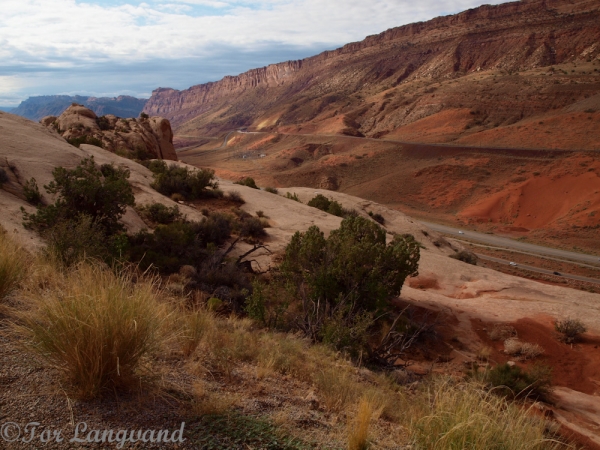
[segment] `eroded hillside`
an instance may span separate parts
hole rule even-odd
[[[359,42],[300,61],[292,61],[254,70],[216,82],[194,86],[184,91],[163,88],[155,90],[144,110],[148,112],[170,118],[180,138],[211,136],[240,127],[294,133],[342,134],[417,142],[457,143],[466,145],[538,148],[597,149],[600,100],[600,14],[598,1],[567,2],[534,0],[482,7],[454,15],[392,29]]]

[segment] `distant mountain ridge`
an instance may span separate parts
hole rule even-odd
[[[13,114],[19,115],[34,121],[38,121],[45,116],[58,116],[64,112],[72,103],[82,104],[93,111],[99,116],[109,114],[125,118],[134,117],[138,117],[146,104],[147,100],[124,95],[112,98],[108,97],[99,97],[57,95],[31,97],[24,101],[17,107],[9,111]]]

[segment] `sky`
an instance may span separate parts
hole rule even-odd
[[[0,106],[15,106],[30,96],[59,94],[68,95],[108,96],[129,95],[147,99],[158,86],[185,89],[193,85],[221,79],[224,75],[236,75],[250,69],[288,60],[300,59],[356,41],[393,27],[455,13],[486,3],[501,3],[502,0],[301,0],[145,0],[2,0],[0,19]]]

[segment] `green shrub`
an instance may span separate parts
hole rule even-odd
[[[407,276],[416,274],[420,255],[418,244],[411,235],[395,236],[392,242],[386,244],[386,233],[376,223],[361,217],[348,217],[342,221],[340,228],[331,232],[327,239],[317,226],[310,227],[305,233],[296,232],[287,248],[281,268],[283,278],[292,288],[300,309],[296,320],[302,330],[315,340],[324,340],[351,353],[358,353],[367,342],[366,330],[373,325],[373,319],[388,307],[390,299],[398,295]]]
[[[520,399],[524,398],[537,399],[546,399],[551,389],[551,368],[538,364],[534,365],[530,371],[526,372],[518,366],[512,366],[508,364],[503,364],[495,367],[484,375],[484,379],[494,391],[513,399]]]
[[[262,221],[258,218],[254,217],[249,217],[241,220],[240,230],[239,232],[241,237],[250,237],[257,238],[266,236],[263,225]]]
[[[91,258],[109,262],[113,255],[109,241],[112,241],[112,236],[108,237],[99,224],[95,223],[90,216],[82,214],[76,218],[68,220],[60,220],[51,227],[42,232],[42,237],[46,240],[47,244],[46,253],[55,261],[65,267],[70,267],[86,258]]]
[[[144,205],[138,209],[142,216],[154,223],[159,224],[169,224],[174,222],[183,220],[183,216],[178,206],[168,207],[161,203],[155,203]]]
[[[467,251],[462,251],[449,255],[451,258],[456,259],[460,261],[465,262],[472,265],[477,265],[478,258],[477,257],[474,253]]]
[[[179,167],[175,165],[167,166],[163,161],[157,162],[153,161],[149,164],[148,168],[154,172],[154,182],[151,186],[162,194],[168,196],[175,194],[180,194],[187,200],[194,200],[206,196],[207,188],[217,189],[218,185],[214,175],[214,170],[206,169],[191,170],[186,167]]]
[[[144,146],[137,146],[131,153],[131,159],[133,159],[139,161],[151,160],[156,158],[156,155],[149,150]]]
[[[99,139],[92,136],[87,135],[83,135],[83,136],[72,138],[67,139],[67,142],[72,145],[78,148],[79,148],[81,144],[86,144],[93,145],[98,147],[103,148],[102,141]]]
[[[274,187],[266,187],[263,189],[267,192],[275,194],[278,194],[278,189]]]
[[[238,191],[229,191],[227,194],[227,198],[232,201],[236,203],[243,204],[245,203],[241,195]]]
[[[308,202],[308,206],[314,207],[319,209],[323,211],[327,211],[331,203],[331,201],[327,198],[321,194],[318,194]]]
[[[305,233],[296,233],[287,247],[282,267],[283,272],[297,283],[305,285],[311,298],[333,306],[339,301],[339,297],[350,297],[352,303],[360,309],[367,311],[374,311],[384,306],[389,299],[399,294],[406,277],[417,273],[418,263],[420,254],[418,244],[411,235],[395,236],[390,245],[386,244],[386,233],[376,224],[361,217],[351,217],[343,220],[339,229],[332,231],[327,239],[315,225]]]
[[[382,225],[384,224],[385,220],[383,216],[381,214],[377,213],[369,212],[369,216],[375,220],[378,223]]]
[[[348,210],[342,207],[342,205],[338,202],[327,198],[321,194],[317,194],[315,197],[308,202],[309,206],[315,207],[330,214],[340,217],[358,216],[358,213],[354,210]]]
[[[140,118],[145,120],[149,119],[149,115],[144,112],[141,112],[140,114]]]
[[[292,193],[288,192],[286,194],[286,198],[299,202],[301,202],[300,201],[296,193],[290,194]]]
[[[167,164],[162,160],[153,160],[151,161],[142,161],[142,165],[143,165],[156,175],[164,173],[167,171]]]
[[[36,206],[42,203],[42,197],[37,184],[35,178],[31,178],[30,180],[26,181],[23,187],[23,192],[25,196],[27,202]]]
[[[128,181],[130,174],[128,170],[105,164],[99,167],[95,163],[93,157],[84,159],[75,169],[66,169],[59,166],[52,171],[54,180],[44,187],[49,194],[57,194],[58,197],[54,204],[39,208],[35,214],[24,213],[25,226],[39,231],[48,230],[59,222],[70,221],[78,222],[81,215],[89,216],[94,225],[98,226],[101,231],[107,235],[111,235],[123,230],[123,226],[119,221],[127,207],[134,204],[134,198],[132,188]]]
[[[183,222],[177,221],[163,225],[158,225],[153,233],[144,230],[130,237],[130,259],[144,269],[154,265],[163,274],[177,273],[182,265],[189,265],[196,267],[209,256],[208,244],[221,245],[230,235],[230,222],[226,215],[214,214],[198,222]]]
[[[99,126],[100,130],[105,131],[110,130],[110,123],[109,119],[105,116],[104,115],[99,117],[96,120],[97,125]]]
[[[256,184],[254,179],[250,177],[247,177],[239,181],[235,182],[235,184],[242,185],[255,189],[259,189],[259,188]]]
[[[580,320],[567,318],[563,320],[557,321],[555,323],[555,330],[561,334],[561,340],[566,343],[573,343],[579,340],[581,334],[587,331],[586,327]]]

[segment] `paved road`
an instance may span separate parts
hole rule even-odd
[[[522,264],[518,264],[514,269],[521,270],[526,270],[549,275],[555,275],[552,270],[544,269],[532,266]],[[567,278],[579,281],[591,282],[592,283],[600,284],[600,280],[571,274],[561,273],[560,277]],[[476,254],[478,258],[506,265],[509,265],[509,261],[481,254]]]
[[[460,238],[467,238],[471,240],[509,249],[519,250],[525,252],[571,260],[600,266],[600,257],[596,256],[536,245],[494,235],[465,230],[428,222],[424,221],[420,221],[421,223],[435,231]],[[462,230],[462,234],[458,233]]]

